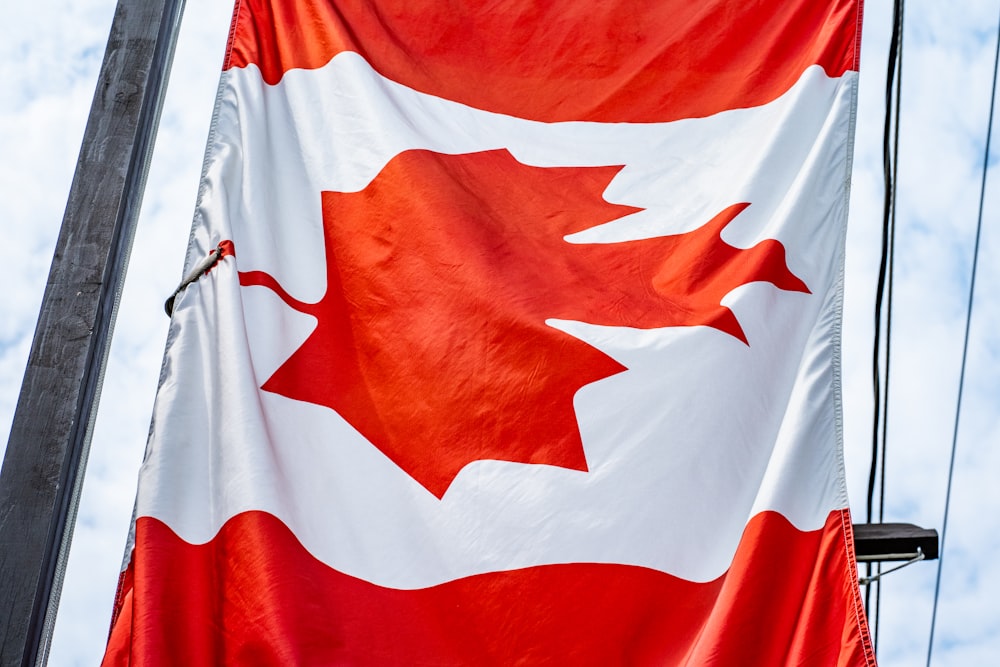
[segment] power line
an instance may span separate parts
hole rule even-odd
[[[872,522],[874,497],[878,468],[879,440],[882,399],[882,377],[879,360],[881,355],[882,309],[885,293],[888,264],[891,212],[894,199],[893,174],[890,153],[890,143],[893,100],[893,85],[897,64],[901,18],[902,0],[895,0],[894,5],[892,34],[888,58],[886,96],[886,113],[883,138],[884,202],[881,253],[875,300],[875,325],[872,368],[873,374],[874,406],[874,414],[872,436],[872,453],[868,488],[866,520]]]
[[[998,65],[1000,65],[1000,19],[998,19],[992,88],[983,161],[976,230],[970,284],[968,294],[966,319],[959,382],[956,404],[943,520],[940,541],[940,546],[927,654],[927,667],[931,665],[944,556],[953,478],[966,367],[967,363],[969,337],[978,263],[989,156],[990,152],[997,85]]]
[[[884,523],[889,408],[892,329],[893,309],[896,224],[896,197],[898,185],[900,115],[904,51],[904,0],[899,0],[897,7],[899,16],[897,32],[898,44],[898,55],[896,67],[895,100],[893,107],[893,140],[891,164],[892,168],[891,181],[893,185],[889,210],[888,282],[887,286],[885,336],[885,369],[882,413],[881,454],[879,480],[879,503],[878,522]],[[875,600],[875,608],[874,647],[877,652],[879,640],[882,578],[876,579]],[[885,131],[888,134],[889,122],[889,109],[887,108]],[[881,575],[883,563],[879,562],[877,566],[877,574]],[[892,84],[890,78],[887,88]]]
[[[885,429],[888,411],[889,337],[891,321],[891,278],[894,251],[895,201],[895,180],[898,151],[899,97],[901,73],[903,1],[894,0],[893,6],[892,29],[887,63],[883,147],[884,201],[880,263],[876,288],[872,372],[874,400],[872,434],[872,448],[868,487],[866,521],[872,523],[874,500],[880,457],[882,461],[881,475],[883,491],[880,495],[880,522],[883,515],[884,493]],[[886,285],[887,274],[889,275],[888,304],[888,321],[886,325],[885,354],[886,358],[885,389],[883,394],[883,375],[880,368],[880,360],[882,352],[883,304],[887,292]],[[865,592],[865,609],[870,612],[872,587],[868,585]],[[893,125],[896,129],[892,152],[889,151]],[[868,563],[866,573],[871,578],[872,564]],[[896,97],[894,106],[894,80]],[[892,119],[895,108],[895,125]],[[900,77],[895,79],[898,68]],[[880,439],[880,423],[883,427]]]

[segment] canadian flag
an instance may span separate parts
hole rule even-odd
[[[842,461],[839,363],[842,275],[861,8],[861,0],[643,1],[240,0],[236,6],[187,260],[190,269],[219,246],[225,257],[177,298],[105,665],[733,665],[875,665],[858,589]]]

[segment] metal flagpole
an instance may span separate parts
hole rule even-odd
[[[0,664],[29,666],[45,664],[78,502],[112,332],[184,4],[183,0],[119,0],[112,26],[47,283],[0,476],[0,630]]]

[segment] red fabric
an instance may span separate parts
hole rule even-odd
[[[770,102],[788,90],[808,66],[819,65],[833,78],[858,67],[859,1],[765,0],[730,2],[702,2],[687,0],[654,0],[583,2],[576,0],[505,0],[467,3],[461,9],[439,0],[292,0],[241,0],[234,20],[225,68],[258,65],[265,81],[273,85],[289,70],[321,68],[341,51],[357,52],[383,76],[417,90],[486,110],[542,121],[660,122],[709,115],[728,109],[756,106]]]
[[[133,563],[135,596],[124,596],[124,609],[115,625],[104,665],[325,665],[488,666],[492,665],[615,666],[843,666],[874,665],[860,604],[852,558],[849,513],[845,510],[830,513],[825,529],[802,533],[775,512],[758,514],[748,524],[729,572],[714,581],[696,584],[650,569],[624,565],[585,563],[551,565],[467,577],[425,589],[399,590],[374,585],[339,572],[314,559],[275,516],[256,511],[237,515],[206,545],[187,544],[155,518],[139,517]]]

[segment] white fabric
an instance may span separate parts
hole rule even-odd
[[[178,297],[146,461],[141,472],[138,515],[158,517],[188,542],[205,543],[235,514],[249,510],[269,511],[285,523],[312,554],[335,569],[387,587],[419,588],[478,573],[561,562],[608,562],[646,566],[694,581],[710,581],[727,571],[746,522],[760,511],[778,511],[803,531],[821,528],[831,510],[847,507],[841,452],[837,357],[852,97],[857,73],[834,79],[812,66],[791,90],[773,103],[704,118],[659,124],[540,123],[489,113],[413,91],[379,76],[355,53],[342,53],[321,70],[292,70],[274,87],[263,84],[255,67],[225,73],[193,235],[189,267],[224,239],[233,239],[237,253]],[[547,322],[613,356],[630,370],[582,388],[574,400],[590,471],[483,460],[466,466],[440,501],[419,485],[330,409],[258,390],[316,326],[314,318],[292,311],[266,287],[239,287],[236,271],[266,271],[299,301],[318,302],[326,288],[319,192],[362,190],[394,154],[413,147],[458,154],[503,147],[525,164],[543,166],[626,165],[604,195],[610,201],[647,209],[567,240],[613,242],[693,230],[733,203],[751,203],[723,232],[725,241],[743,248],[770,237],[786,245],[788,267],[810,287],[811,294],[782,291],[764,282],[739,287],[723,300],[740,319],[750,346],[707,326],[646,331],[553,320]]]

